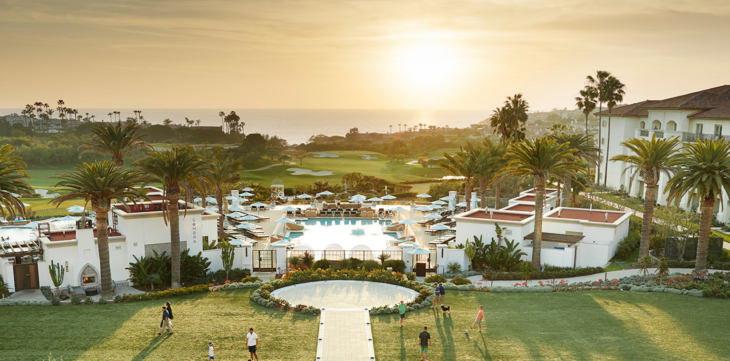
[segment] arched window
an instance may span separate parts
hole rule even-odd
[[[660,121],[658,120],[654,120],[652,123],[652,130],[661,130],[662,125]]]
[[[640,121],[639,126],[640,129],[645,129],[646,125],[647,124],[643,121]]]
[[[676,131],[677,126],[675,122],[673,121],[669,121],[667,124],[667,131]]]

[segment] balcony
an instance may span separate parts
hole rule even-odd
[[[682,136],[681,137],[682,141],[687,141],[692,142],[696,140],[696,139],[703,140],[707,139],[712,140],[722,140],[720,139],[730,140],[730,136],[721,135],[707,134],[700,134],[696,133],[682,132]]]
[[[655,130],[653,133],[656,138],[664,138],[664,131],[659,130]]]

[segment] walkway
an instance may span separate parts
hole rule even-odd
[[[349,360],[356,361],[360,360],[365,361],[374,360],[374,350],[368,310],[354,310],[333,309],[329,310],[325,309],[320,316],[320,327],[318,341],[316,360],[324,361],[335,360]]]

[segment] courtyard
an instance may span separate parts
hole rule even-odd
[[[442,315],[440,311],[425,309],[407,313],[404,329],[398,328],[398,314],[371,316],[373,340],[376,360],[418,360],[417,334],[427,325],[433,340],[429,360],[577,359],[610,360],[723,360],[730,354],[730,346],[726,341],[730,326],[725,320],[730,316],[728,301],[663,294],[614,291],[597,291],[525,294],[447,291],[446,302],[452,309],[451,315]],[[231,290],[173,298],[175,335],[157,337],[162,301],[149,301],[104,305],[45,307],[2,307],[0,322],[4,331],[0,352],[6,360],[49,360],[49,355],[58,360],[198,360],[207,356],[207,342],[212,341],[219,347],[215,358],[223,360],[247,360],[244,333],[252,326],[260,337],[260,355],[263,360],[315,360],[319,317],[278,311],[262,307],[249,300],[251,290]],[[480,304],[485,306],[485,322],[482,334],[472,329],[467,336],[464,331],[473,321]]]

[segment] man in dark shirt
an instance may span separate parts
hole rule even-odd
[[[424,330],[418,336],[421,353],[421,360],[427,361],[428,353],[428,349],[431,344],[431,340],[430,335],[427,331],[427,326],[424,326]]]
[[[172,325],[170,323],[169,313],[166,307],[162,306],[163,313],[162,317],[162,321],[160,327],[160,331],[156,334],[159,335],[167,328],[170,335],[174,334],[173,333]]]

